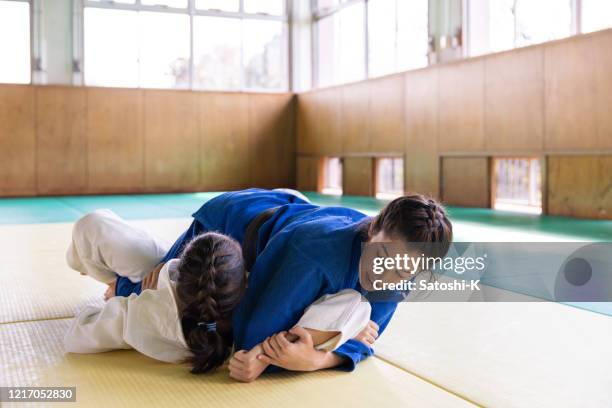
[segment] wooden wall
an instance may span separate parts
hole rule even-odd
[[[297,140],[298,156],[315,156],[371,157],[401,154],[405,160],[405,189],[443,197],[448,204],[486,206],[490,201],[489,165],[482,165],[491,157],[529,156],[550,158],[547,178],[544,199],[549,214],[612,218],[601,199],[610,197],[600,189],[610,188],[610,176],[604,177],[608,185],[594,180],[585,180],[581,207],[567,204],[575,175],[568,166],[580,163],[584,168],[603,169],[612,155],[612,51],[612,29],[553,42],[445,64],[371,80],[298,94],[297,113]],[[463,180],[469,187],[469,194],[450,185],[450,178],[457,178],[453,168],[463,168]],[[364,169],[345,166],[345,179],[371,179],[369,175],[350,174]],[[554,158],[578,155],[575,160]]]
[[[294,97],[289,94],[212,93],[185,91],[42,86],[0,85],[0,196],[62,194],[171,192],[178,191],[224,190],[254,186],[269,187],[291,187],[295,185]]]

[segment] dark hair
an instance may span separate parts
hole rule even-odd
[[[445,210],[441,204],[429,197],[418,194],[410,194],[395,199],[386,205],[370,224],[368,233],[370,237],[380,232],[386,233],[412,243],[433,243],[437,244],[427,246],[430,251],[429,256],[445,256],[452,241],[452,225],[446,214]]]
[[[221,234],[209,232],[198,236],[189,243],[182,253],[178,267],[177,294],[183,332],[187,343],[193,355],[190,360],[192,367],[191,373],[198,374],[212,371],[223,363],[229,356],[233,340],[231,321],[233,311],[239,303],[246,286],[245,268],[240,245],[233,239]]]

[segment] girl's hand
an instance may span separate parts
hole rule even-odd
[[[378,336],[379,326],[373,321],[369,321],[365,328],[357,335],[354,339],[360,342],[369,347],[373,346]]]
[[[115,295],[116,285],[116,280],[107,285],[109,286],[108,287],[104,294],[104,300],[107,301],[111,298],[116,296]]]
[[[230,377],[241,382],[251,382],[258,378],[268,365],[268,364],[262,361],[257,358],[262,351],[261,346],[257,346],[250,351],[241,350],[235,353],[230,360],[229,367]]]
[[[269,337],[262,343],[262,347],[265,353],[260,355],[258,359],[266,363],[294,371],[313,371],[322,368],[325,363],[328,352],[316,350],[314,347],[312,336],[306,329],[296,326],[289,331],[289,333],[283,331],[273,336]],[[297,341],[291,342],[288,338],[288,334],[297,336]]]
[[[153,289],[157,289],[157,286],[159,274],[164,265],[164,263],[160,263],[142,280],[141,287],[142,290]]]

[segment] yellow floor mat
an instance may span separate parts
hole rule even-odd
[[[392,406],[470,406],[467,402],[393,366],[375,358],[367,360],[353,373],[326,371],[314,373],[291,373],[268,375],[251,384],[241,384],[230,380],[224,367],[215,374],[198,376],[190,374],[187,366],[160,363],[133,351],[121,351],[91,355],[64,354],[61,341],[71,319],[52,320],[5,324],[0,325],[0,386],[76,386],[78,403],[87,406],[154,406],[261,407],[280,406],[284,407],[351,406],[359,407]]]
[[[74,315],[74,308],[80,305],[101,301],[105,286],[70,269],[66,264],[65,253],[71,238],[72,223],[40,224],[0,226],[0,282],[0,323],[55,318],[70,317]],[[189,223],[188,219],[133,221],[132,223],[141,227],[160,237],[172,241],[181,234]]]
[[[93,355],[64,354],[62,340],[75,309],[85,303],[100,302],[104,286],[69,269],[65,264],[64,255],[69,242],[72,224],[2,225],[0,231],[0,301],[0,386],[77,386],[77,402],[85,406],[166,406],[247,407],[358,406],[467,406],[468,402],[393,365],[375,358],[362,363],[354,373],[331,371],[304,374],[290,373],[266,376],[252,384],[240,384],[230,380],[225,369],[211,376],[193,376],[186,366],[163,364],[132,351],[122,351]],[[134,221],[134,224],[171,241],[185,229],[190,219]]]
[[[390,362],[466,398],[487,406],[503,407],[532,406],[559,407],[612,406],[612,317],[559,304],[543,303],[406,303],[399,305],[399,310],[376,346],[377,355]]]

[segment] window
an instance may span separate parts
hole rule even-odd
[[[238,90],[242,89],[284,91],[288,88],[288,46],[287,19],[283,0],[252,1],[247,0],[127,0],[108,2],[85,0],[84,21],[84,73],[86,85],[129,87],[168,88],[187,88],[221,90]]]
[[[342,182],[342,160],[338,157],[329,157],[324,159],[323,174],[323,187],[321,192],[325,194],[342,195],[343,191]]]
[[[376,160],[376,198],[381,199],[392,199],[404,195],[404,162],[402,158],[380,158]]]
[[[590,32],[612,27],[612,1],[608,0],[581,0],[582,7],[581,14],[581,24],[582,32]]]
[[[493,206],[495,209],[538,214],[542,213],[541,174],[541,170],[540,161],[535,158],[496,158],[494,161],[494,174],[492,179],[494,184],[493,192],[494,192]]]
[[[400,71],[427,66],[428,62],[428,0],[413,0],[409,1],[397,0],[371,0],[367,2],[368,12],[368,52],[369,76],[374,77]]]
[[[475,0],[469,0],[467,15],[468,15],[468,37],[471,56],[492,52],[496,52],[523,46],[545,42],[570,36],[573,32],[574,0],[491,0],[487,1]]]
[[[428,66],[429,26],[429,0],[317,0],[314,12],[315,77],[317,86],[326,86],[351,82],[401,71]]]
[[[365,78],[365,2],[358,2],[346,6],[328,16],[321,19],[316,23],[317,41],[317,71],[318,85],[323,86],[360,80]]]
[[[2,0],[0,4],[0,83],[20,83],[25,84],[30,83],[31,79],[30,34],[30,7],[28,2],[16,1],[6,1]]]

